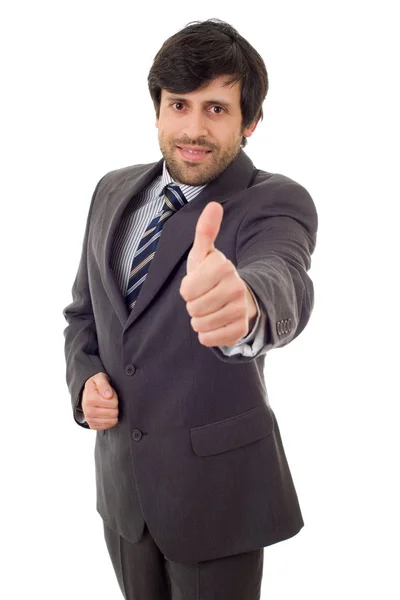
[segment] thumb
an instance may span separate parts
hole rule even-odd
[[[94,381],[96,385],[98,391],[103,397],[107,398],[111,398],[113,394],[111,387],[109,383],[109,378],[107,374],[103,373],[99,373],[94,377]]]
[[[187,267],[187,273],[191,272],[204,260],[209,253],[215,250],[214,243],[219,232],[223,216],[223,208],[221,204],[214,202],[209,202],[201,214],[197,222],[194,242],[191,250],[188,256]]]

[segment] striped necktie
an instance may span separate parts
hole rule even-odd
[[[162,232],[162,228],[167,219],[188,202],[179,187],[173,184],[167,184],[163,190],[165,201],[161,213],[158,213],[149,224],[138,246],[134,256],[128,282],[127,292],[125,298],[128,310],[132,310],[134,306],[142,285],[146,278]]]

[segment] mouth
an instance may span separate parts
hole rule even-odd
[[[190,150],[184,149],[178,146],[177,145],[177,149],[178,149],[181,156],[186,160],[190,162],[199,162],[203,160],[209,154],[211,154],[211,151],[207,150]]]

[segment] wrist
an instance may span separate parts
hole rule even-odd
[[[246,284],[247,299],[248,313],[248,331],[247,336],[253,328],[256,322],[258,312],[257,307],[254,301],[252,293],[251,293],[248,285]]]

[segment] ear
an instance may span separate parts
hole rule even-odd
[[[243,130],[243,136],[247,137],[251,137],[257,126],[259,121],[259,119],[258,119],[255,121]]]

